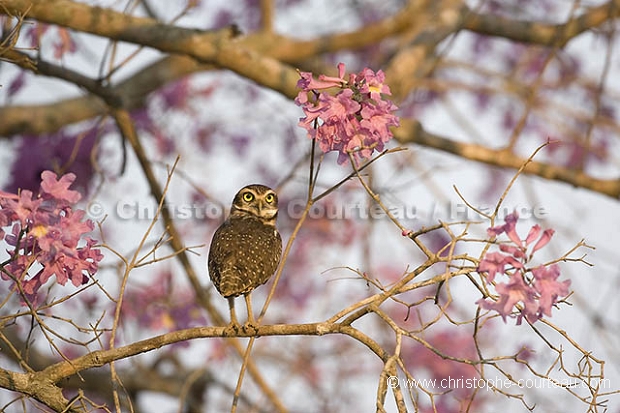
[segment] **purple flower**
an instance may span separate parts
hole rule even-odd
[[[61,165],[64,171],[75,173],[77,177],[72,184],[73,190],[78,190],[83,194],[87,194],[90,181],[94,173],[92,158],[93,152],[99,135],[103,133],[111,127],[111,123],[106,123],[102,128],[95,123],[84,130],[68,133],[65,129],[53,134],[38,136],[22,136],[18,141],[14,158],[11,167],[11,177],[3,189],[16,194],[20,190],[28,189],[36,193],[40,187],[42,170],[51,170]]]
[[[152,135],[157,148],[162,154],[169,154],[173,152],[176,146],[175,141],[163,131],[159,124],[147,108],[140,108],[131,112],[131,116],[138,130]]]
[[[172,82],[166,85],[157,92],[163,101],[164,110],[179,109],[188,109],[188,105],[191,95],[191,85],[188,76],[178,81]]]
[[[51,26],[47,24],[43,23],[34,23],[29,25],[26,31],[26,38],[30,46],[36,48],[40,47],[40,41],[43,36]]]
[[[167,271],[155,275],[149,283],[137,288],[128,287],[126,298],[123,302],[122,310],[125,320],[135,320],[141,327],[156,330],[172,331],[201,325],[205,325],[206,321],[193,295],[193,290],[173,285],[173,274]]]
[[[305,117],[300,119],[299,125],[305,129],[311,139],[317,139],[322,152],[339,151],[338,164],[346,163],[351,153],[356,159],[370,157],[375,150],[382,151],[384,144],[392,138],[390,126],[399,126],[399,118],[391,113],[398,109],[391,101],[384,100],[382,96],[390,94],[389,87],[384,83],[385,77],[382,71],[376,73],[367,68],[356,74],[351,74],[345,80],[345,64],[338,64],[338,78],[320,75],[316,81],[311,72],[300,72],[300,79],[297,85],[301,90],[295,100],[296,104],[302,107]],[[332,94],[324,90],[334,88],[339,89],[338,93]]]
[[[19,72],[15,78],[11,81],[8,88],[7,95],[9,97],[11,97],[18,93],[23,87],[25,85],[26,75],[26,70]]]

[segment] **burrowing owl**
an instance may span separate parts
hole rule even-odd
[[[232,324],[238,325],[234,308],[234,297],[244,294],[246,303],[249,323],[254,324],[250,294],[254,289],[268,281],[275,271],[280,261],[282,250],[281,237],[276,228],[276,221],[278,210],[278,199],[276,193],[267,186],[255,184],[242,188],[234,197],[229,217],[215,232],[211,244],[208,259],[208,267],[210,278],[220,294],[228,299]]]

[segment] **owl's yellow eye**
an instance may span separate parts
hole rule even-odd
[[[272,193],[266,195],[265,199],[267,203],[270,203],[274,202],[275,198],[274,194],[270,194]]]
[[[250,202],[254,200],[254,195],[252,193],[248,192],[247,192],[243,194],[243,200],[246,202]]]

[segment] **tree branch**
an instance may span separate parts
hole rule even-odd
[[[233,28],[229,28],[214,32],[209,32],[163,24],[153,19],[131,16],[111,10],[65,0],[5,0],[6,13],[23,14],[29,18],[112,39],[143,45],[168,53],[184,54],[204,63],[209,63],[229,69],[245,77],[279,92],[292,99],[297,93],[295,85],[298,78],[296,71],[283,62],[292,62],[315,55],[344,48],[360,48],[367,44],[376,42],[378,38],[397,32],[405,27],[413,9],[407,8],[395,16],[376,24],[345,35],[329,36],[307,42],[298,42],[272,34],[263,33],[232,41],[236,34]]]
[[[551,24],[511,19],[496,15],[480,14],[470,11],[466,12],[463,28],[481,34],[497,37],[501,37],[519,42],[535,44],[546,46],[557,46],[562,47],[572,39],[584,32],[600,26],[611,19],[620,17],[620,0],[611,0],[599,6],[591,8],[586,12],[561,24]]]
[[[233,29],[229,27],[221,30],[208,32],[195,29],[190,29],[164,24],[150,18],[131,16],[109,9],[66,0],[4,0],[4,7],[7,12],[14,15],[23,15],[27,18],[32,18],[42,22],[62,26],[78,31],[94,34],[116,40],[148,46],[169,53],[182,53],[194,56],[200,60],[211,61],[219,52],[220,45],[233,38],[235,33]],[[191,53],[183,53],[191,50]]]
[[[62,395],[61,389],[48,380],[42,379],[34,373],[18,373],[3,369],[0,369],[0,387],[27,395],[58,412],[77,412],[70,405],[69,401]]]
[[[9,138],[15,134],[29,134],[36,135],[54,132],[67,125],[107,114],[109,108],[98,95],[88,95],[81,97],[73,98],[49,104],[25,106],[12,106],[0,108],[0,137]],[[130,110],[143,107],[147,95],[168,83],[189,74],[198,71],[214,69],[214,65],[200,64],[194,59],[184,56],[172,55],[159,60],[116,85],[105,89],[107,93],[119,101],[125,109]],[[22,67],[31,64],[35,74],[58,77],[68,80],[65,75],[56,76],[65,69],[59,66],[29,58],[27,63],[25,60]],[[97,82],[87,78],[87,82]]]
[[[459,142],[434,134],[427,132],[419,122],[405,119],[401,119],[401,127],[393,129],[395,138],[400,144],[409,144],[413,143],[436,149],[459,156],[463,158],[502,168],[519,169],[527,159],[519,156],[510,151],[503,149],[494,149],[476,144]],[[607,180],[595,178],[580,171],[533,160],[527,166],[523,172],[527,174],[541,177],[550,180],[560,181],[606,195],[616,199],[620,198],[620,180],[616,179]]]
[[[111,362],[116,361],[144,353],[172,344],[200,338],[227,337],[249,337],[286,336],[304,335],[309,336],[320,336],[330,334],[344,334],[352,337],[366,345],[372,346],[371,350],[385,362],[390,356],[379,346],[374,346],[372,340],[354,328],[340,323],[312,323],[308,324],[270,325],[237,329],[233,327],[199,327],[181,330],[153,337],[124,346],[111,349],[94,351],[83,356],[67,361],[62,361],[33,374],[38,379],[54,383],[92,367],[100,367]]]

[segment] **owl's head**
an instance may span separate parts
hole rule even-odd
[[[278,201],[277,194],[270,188],[264,185],[256,184],[246,186],[237,192],[234,198],[231,209],[231,218],[241,218],[251,216],[257,217],[266,224],[275,226],[278,210]]]

